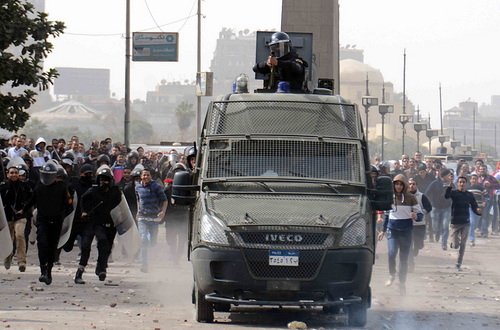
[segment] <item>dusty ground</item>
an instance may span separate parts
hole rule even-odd
[[[163,228],[159,236],[159,244],[150,256],[153,260],[148,275],[139,272],[139,264],[115,254],[115,262],[110,265],[107,282],[100,282],[93,273],[96,256],[95,245],[91,257],[91,264],[84,275],[87,285],[74,285],[73,278],[77,263],[77,251],[62,255],[62,265],[54,270],[54,282],[50,286],[37,282],[39,274],[33,247],[28,254],[29,265],[26,273],[20,273],[15,265],[8,271],[1,267],[0,272],[0,328],[21,329],[194,329],[285,329],[288,322],[295,320],[303,321],[312,329],[349,329],[344,315],[325,315],[318,309],[239,308],[235,313],[216,313],[216,324],[199,324],[194,319],[194,309],[191,303],[192,274],[189,262],[182,262],[177,268],[169,261]],[[407,296],[400,297],[397,281],[390,287],[384,287],[388,275],[387,264],[387,244],[385,240],[379,244],[377,261],[372,280],[373,304],[368,313],[368,329],[500,329],[500,236],[487,239],[479,239],[475,248],[467,247],[462,272],[453,270],[456,251],[443,251],[438,243],[428,243],[417,259],[417,266],[414,273],[408,275]]]

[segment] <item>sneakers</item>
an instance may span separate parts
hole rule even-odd
[[[447,250],[447,246],[446,245],[442,245],[442,248],[445,252]]]
[[[391,275],[387,281],[385,282],[385,286],[389,286],[392,285],[395,279],[395,278],[396,277]]]
[[[471,247],[474,247],[475,246],[475,242],[473,241],[471,241],[470,244]]]
[[[8,269],[6,270],[10,269],[12,260],[12,255],[4,259],[4,265],[5,269]]]
[[[19,271],[21,272],[25,272],[26,268],[26,263],[22,262],[20,262],[18,268],[19,266]]]
[[[406,294],[406,288],[405,284],[400,284],[400,294],[401,296],[405,296]]]
[[[462,270],[460,266],[460,265],[457,264],[455,267],[455,270],[460,271]]]
[[[140,268],[140,271],[144,273],[148,273],[148,267],[146,266],[144,266]]]

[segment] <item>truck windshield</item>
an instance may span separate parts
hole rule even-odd
[[[208,111],[205,134],[209,143],[206,148],[207,160],[203,175],[205,179],[255,177],[264,180],[268,178],[295,178],[364,183],[364,171],[360,140],[362,136],[359,116],[353,105],[310,101],[222,101],[214,102]]]
[[[328,141],[288,139],[244,139],[233,138],[226,140],[222,149],[217,149],[218,143],[211,143],[208,152],[207,164],[204,175],[206,179],[254,177],[267,178],[298,178],[321,179],[331,181],[346,181],[360,183],[364,182],[361,153],[359,141]]]

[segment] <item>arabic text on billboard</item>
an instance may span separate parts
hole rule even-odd
[[[132,61],[178,61],[178,33],[170,33],[166,32],[162,33],[152,32],[133,32],[133,52]]]

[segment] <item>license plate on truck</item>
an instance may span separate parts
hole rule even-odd
[[[270,250],[269,259],[269,265],[272,266],[299,266],[299,252],[297,251],[275,250]]]

